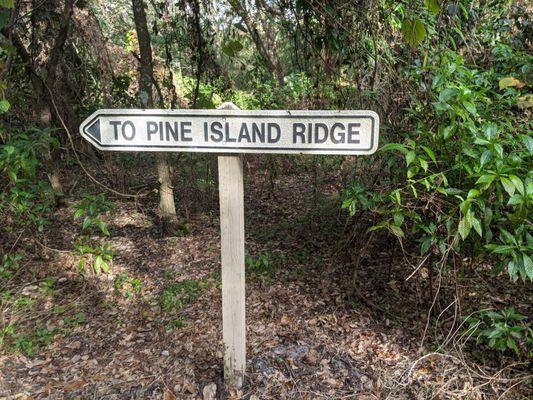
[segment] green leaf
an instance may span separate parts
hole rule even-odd
[[[533,281],[533,262],[529,256],[529,255],[524,252],[523,255],[523,262],[525,271],[528,278],[532,281]]]
[[[408,167],[414,160],[415,160],[416,156],[415,152],[411,150],[412,151],[408,151],[405,157],[406,159],[406,163]]]
[[[516,354],[519,354],[519,350],[514,340],[509,336],[507,339],[506,343],[508,348],[510,348],[514,350]]]
[[[467,195],[467,199],[472,199],[477,198],[480,194],[481,192],[477,189],[470,189]]]
[[[465,108],[470,114],[474,114],[474,116],[477,112],[477,110],[475,104],[466,100],[462,102],[462,103]]]
[[[489,150],[485,150],[482,154],[480,158],[480,162],[482,167],[488,163],[492,157],[492,152]]]
[[[392,233],[399,237],[403,237],[405,236],[403,230],[399,227],[395,225],[389,225],[389,228]]]
[[[433,162],[436,162],[436,158],[435,155],[431,149],[425,146],[421,146],[422,148],[430,158]]]
[[[8,100],[4,99],[2,100],[0,100],[0,113],[4,113],[8,111],[10,108],[10,104]]]
[[[530,153],[533,153],[533,138],[530,137],[532,136],[521,134],[520,137],[521,140]],[[532,97],[533,99],[533,96]]]
[[[476,218],[472,216],[471,221],[472,226],[474,229],[478,234],[481,238],[483,236],[482,233],[482,227],[480,221]]]
[[[524,195],[525,193],[524,186],[522,180],[515,175],[510,175],[509,178],[513,184],[520,194]]]
[[[432,237],[426,237],[423,242],[422,242],[420,247],[421,253],[421,255],[424,255],[429,249],[433,242],[433,241]]]
[[[82,226],[82,230],[86,230],[92,223],[92,219],[88,216],[86,216],[83,222]]]
[[[443,139],[445,140],[449,138],[454,134],[456,127],[455,125],[449,125],[445,127],[444,127],[442,131]]]
[[[507,204],[508,205],[518,205],[524,203],[522,195],[516,194],[512,196],[511,196]]]
[[[425,24],[420,19],[416,18],[407,18],[402,21],[401,26],[401,30],[405,41],[413,48],[417,47],[424,39],[426,35],[426,31]]]
[[[93,267],[94,267],[95,272],[98,274],[101,272],[101,268],[102,266],[103,260],[101,256],[96,256]]]
[[[241,42],[237,40],[231,40],[223,46],[222,51],[227,55],[230,57],[235,57],[243,48],[243,46]]]
[[[465,240],[468,236],[471,229],[471,226],[466,219],[467,218],[462,218],[458,226],[458,230],[460,234],[462,239]]]
[[[426,173],[428,169],[428,164],[426,160],[422,158],[419,158],[419,162],[421,166],[424,170]]]
[[[383,152],[396,150],[400,151],[404,154],[405,154],[409,151],[408,150],[403,144],[393,143],[389,143],[387,144],[386,144],[379,149],[379,151]]]
[[[440,13],[441,9],[441,4],[440,0],[424,0],[424,3],[426,7],[434,16],[436,16]]]
[[[16,150],[16,148],[14,146],[10,145],[7,145],[3,146],[3,148],[4,151],[8,156],[14,154]]]
[[[508,178],[504,177],[500,177],[500,181],[502,184],[506,192],[511,196],[513,196],[516,188],[514,184]]]
[[[445,103],[449,101],[451,99],[458,96],[459,94],[459,90],[455,88],[444,88],[439,94],[439,102],[441,102]]]
[[[478,185],[478,184],[482,184],[486,187],[488,187],[496,177],[496,175],[488,174],[486,174],[479,177],[475,184]]]

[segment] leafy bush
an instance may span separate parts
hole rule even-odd
[[[74,218],[79,219],[85,215],[82,225],[82,231],[89,231],[92,229],[98,228],[104,235],[109,236],[109,231],[105,222],[100,219],[100,215],[112,209],[111,203],[107,201],[104,194],[92,195],[85,193],[81,202],[81,203],[73,205],[74,210],[75,208]]]
[[[407,111],[414,127],[413,132],[405,132],[404,142],[386,144],[379,150],[383,153],[392,153],[388,166],[392,177],[403,185],[395,185],[385,196],[378,194],[366,195],[356,188],[347,192],[344,206],[354,215],[357,205],[365,206],[369,202],[378,203],[377,212],[387,217],[373,229],[388,229],[399,236],[403,236],[402,226],[410,226],[413,233],[418,234],[421,255],[431,250],[442,255],[451,248],[473,252],[476,256],[484,256],[490,253],[502,258],[498,268],[505,267],[513,282],[520,278],[533,280],[533,264],[529,255],[533,249],[530,215],[533,202],[533,184],[531,166],[533,140],[529,133],[530,122],[522,119],[515,107],[522,92],[515,87],[499,88],[500,78],[508,72],[508,64],[524,66],[524,57],[532,61],[522,53],[505,60],[505,64],[484,70],[467,66],[463,57],[451,51],[444,54],[439,62],[421,71],[417,69],[410,71],[421,91],[427,81],[431,82],[424,99],[419,96],[411,98],[411,106]]]
[[[51,135],[52,129],[40,129],[31,127],[24,131],[14,131],[9,134],[5,133],[3,138],[0,133],[0,139],[4,139],[4,144],[0,144],[0,180],[7,182],[5,188],[0,195],[0,213],[4,213],[7,221],[12,220],[13,225],[26,226],[35,226],[39,231],[43,231],[44,227],[48,222],[45,216],[52,206],[53,192],[48,182],[40,176],[43,163],[50,158],[50,150],[60,143]]]
[[[85,267],[88,263],[97,275],[102,272],[109,273],[113,260],[114,252],[111,248],[109,243],[105,243],[101,245],[92,246],[83,242],[75,245],[75,252],[80,255],[79,266],[81,272],[85,272]]]
[[[501,311],[484,311],[469,317],[465,321],[469,326],[463,335],[475,338],[477,344],[486,344],[491,347],[503,351],[508,349],[513,350],[517,355],[521,352],[527,352],[531,353],[533,346],[533,330],[526,325],[527,317],[517,312],[512,306]]]

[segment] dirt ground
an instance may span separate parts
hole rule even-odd
[[[0,358],[0,397],[23,399],[304,399],[466,399],[527,398],[527,381],[522,378],[529,365],[473,364],[469,355],[453,346],[461,341],[435,331],[432,320],[422,344],[431,299],[424,271],[405,281],[412,271],[395,239],[384,235],[370,245],[361,259],[356,241],[346,241],[353,229],[339,209],[338,177],[323,175],[315,194],[313,181],[307,173],[288,173],[277,177],[272,184],[264,172],[251,166],[246,172],[245,193],[246,252],[249,257],[246,286],[247,346],[247,372],[245,385],[241,391],[225,392],[222,373],[222,341],[219,233],[216,184],[193,191],[175,189],[181,216],[188,215],[187,224],[175,234],[163,234],[154,214],[158,195],[152,192],[136,200],[113,198],[114,209],[103,216],[110,229],[109,239],[95,233],[93,241],[108,241],[115,252],[110,274],[79,274],[79,256],[72,249],[80,234],[80,223],[73,220],[74,210],[67,205],[77,203],[84,191],[99,192],[75,169],[67,173],[82,180],[69,190],[65,205],[55,212],[48,227],[36,240],[14,231],[0,239],[1,248],[24,254],[22,272],[8,283],[11,299],[4,300],[2,312],[5,342]],[[446,311],[446,285],[444,281],[442,315],[452,322],[454,306]],[[155,187],[156,179],[150,174],[139,180]],[[18,330],[8,335],[4,329],[11,322]],[[465,296],[475,302],[476,292]]]

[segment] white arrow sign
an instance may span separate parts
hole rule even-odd
[[[379,116],[373,111],[300,111],[286,110],[264,111],[231,110],[162,110],[109,109],[96,111],[80,125],[80,134],[100,150],[125,151],[211,152],[218,153],[273,153],[344,154],[370,154],[376,151],[378,144]]]

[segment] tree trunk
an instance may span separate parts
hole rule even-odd
[[[139,97],[143,108],[153,108],[154,103],[153,98],[152,85],[154,80],[152,52],[144,4],[144,0],[132,0],[132,5],[136,30],[139,44],[140,66],[139,89]],[[171,175],[171,168],[168,160],[168,156],[164,154],[155,154],[157,165],[158,177],[160,185],[160,203],[159,208],[161,217],[163,221],[165,230],[176,222],[176,211],[173,194],[173,189]]]
[[[171,176],[172,170],[168,161],[167,155],[163,153],[158,153],[156,156],[158,175],[160,184],[160,211],[164,220],[176,219],[176,213]]]

